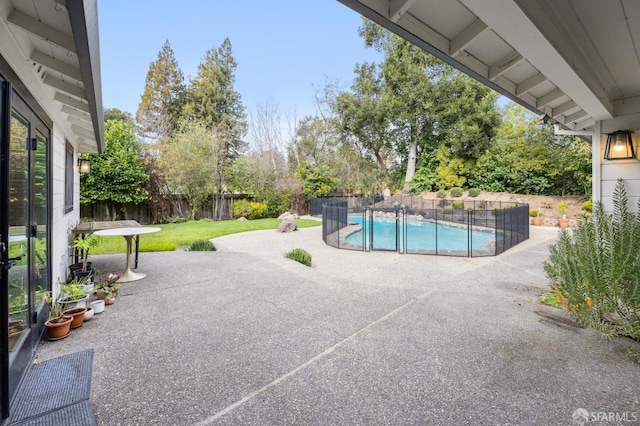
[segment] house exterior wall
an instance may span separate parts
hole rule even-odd
[[[71,250],[69,246],[73,237],[71,230],[78,223],[80,210],[79,195],[79,178],[77,168],[74,172],[74,209],[65,215],[65,186],[66,141],[58,126],[54,122],[53,137],[51,149],[51,159],[52,177],[51,184],[52,188],[51,205],[52,216],[51,251],[52,287],[56,297],[58,288],[55,284],[59,281],[64,281],[68,272],[67,267],[71,262],[69,258]],[[77,156],[74,156],[74,164],[77,164]]]
[[[640,160],[636,159],[614,160],[604,160],[605,149],[607,137],[607,134],[602,134],[599,148],[599,157],[601,160],[601,180],[600,184],[601,194],[601,201],[606,211],[612,211],[613,207],[613,203],[612,199],[617,179],[622,178],[625,182],[625,186],[629,200],[629,209],[634,212],[637,211],[637,204],[640,199]],[[640,146],[639,142],[640,134],[640,129],[636,129],[632,135],[633,144],[636,156],[638,158]]]
[[[6,22],[0,21],[0,54],[18,76],[39,107],[53,122],[50,145],[49,156],[51,195],[50,203],[51,213],[51,255],[49,259],[51,265],[52,289],[57,292],[56,281],[66,279],[67,266],[69,262],[69,241],[72,236],[69,232],[79,220],[80,205],[79,200],[79,180],[78,171],[74,170],[74,209],[65,215],[65,167],[66,139],[77,149],[75,137],[68,126],[65,115],[52,103],[52,94],[47,91],[40,82],[38,76],[32,68],[31,62],[24,60],[21,52],[14,42],[12,33],[8,30]],[[29,101],[29,105],[34,108],[33,101]],[[76,154],[73,160],[78,160]]]

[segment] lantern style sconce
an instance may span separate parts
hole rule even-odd
[[[608,160],[627,159],[635,158],[635,156],[632,138],[632,131],[617,131],[608,135],[605,150],[605,154],[604,159]]]
[[[78,164],[79,172],[85,174],[90,172],[90,161],[87,159],[78,159]]]

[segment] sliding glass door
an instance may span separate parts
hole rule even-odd
[[[8,306],[2,310],[8,313],[8,361],[7,376],[2,378],[5,382],[3,400],[11,400],[27,368],[30,364],[42,334],[45,311],[43,295],[50,287],[48,257],[49,187],[48,156],[50,131],[15,91],[5,84],[3,89],[11,91],[4,98],[4,113],[2,118],[3,134],[3,153],[0,168],[6,180],[3,186],[0,211],[2,228],[0,232],[5,253],[3,254],[4,270],[2,277],[3,298]]]

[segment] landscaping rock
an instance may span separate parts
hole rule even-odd
[[[241,217],[236,220],[239,221],[243,222],[249,220],[245,217]]]
[[[279,220],[283,220],[289,218],[296,219],[300,217],[295,213],[289,212],[285,212],[278,217]]]
[[[278,227],[277,231],[280,232],[291,232],[296,230],[297,229],[297,225],[294,219],[292,218],[285,218],[280,224]]]

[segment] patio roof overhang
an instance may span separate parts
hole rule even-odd
[[[475,78],[512,100],[541,115],[546,114],[562,128],[577,131],[594,131],[596,122],[601,122],[601,132],[610,132],[624,128],[640,128],[640,2],[633,0],[603,1],[599,0],[338,0],[342,3]]]
[[[46,93],[45,102],[52,104],[56,118],[61,116],[65,137],[75,143],[79,152],[102,152],[104,148],[103,123],[97,0],[0,0],[0,31],[3,40],[0,44],[0,52],[20,76],[28,90],[34,94]],[[32,75],[26,75],[23,71],[25,62],[30,65]]]

